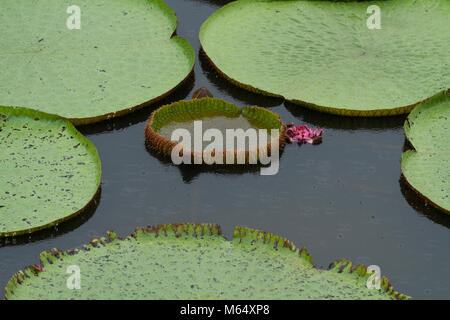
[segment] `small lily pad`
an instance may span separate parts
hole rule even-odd
[[[245,139],[245,146],[241,149],[226,150],[226,131],[229,129],[241,129],[245,132],[251,128],[257,130],[266,128],[268,137],[264,146],[269,153],[273,145],[281,149],[284,146],[286,137],[285,132],[285,126],[280,119],[279,115],[260,107],[254,106],[244,106],[242,109],[235,105],[220,99],[214,98],[207,97],[200,99],[195,99],[188,101],[179,101],[172,104],[163,106],[152,113],[149,119],[146,129],[146,139],[151,148],[166,156],[170,156],[174,147],[179,143],[171,140],[172,133],[177,129],[184,129],[188,131],[191,137],[190,146],[183,144],[182,154],[186,153],[190,154],[193,159],[198,152],[194,149],[194,122],[200,120],[202,124],[202,132],[211,129],[215,129],[219,130],[223,137],[222,148],[215,149],[215,152],[223,153],[223,163],[226,163],[226,154],[229,152],[234,153],[234,160],[241,153],[245,154],[245,162],[248,163],[250,158],[250,154],[254,154],[259,157],[260,142],[258,139],[258,146],[254,149],[249,149],[248,139]],[[276,137],[271,136],[271,129],[279,130],[279,138],[275,141]],[[204,152],[208,142],[202,141],[203,145],[199,153]],[[181,144],[186,143],[181,140]]]
[[[114,232],[108,232],[106,237],[93,239],[85,248],[66,251],[54,249],[40,254],[41,265],[29,267],[15,274],[5,288],[5,299],[408,299],[405,295],[397,293],[386,278],[382,277],[380,289],[368,289],[366,285],[369,275],[365,266],[360,265],[355,267],[347,260],[334,261],[328,271],[315,268],[305,248],[299,249],[290,241],[270,233],[242,227],[236,227],[231,243],[223,237],[219,226],[208,224],[173,224],[139,229],[122,241]],[[70,266],[79,268],[79,289],[69,289],[67,283],[74,285],[67,270]]]
[[[439,94],[419,105],[412,111],[405,122],[404,127],[406,137],[415,150],[409,150],[402,154],[402,172],[405,179],[409,186],[436,207],[450,215],[450,93],[447,91]]]
[[[71,29],[66,26],[74,21],[76,12],[69,10],[71,3],[57,0],[1,0],[0,5],[0,29],[2,33],[0,44],[0,104],[19,106],[59,115],[70,120],[76,125],[90,123],[121,115],[161,98],[169,93],[191,73],[196,55],[187,40],[176,36],[171,37],[178,23],[174,12],[162,0],[79,0],[74,3],[80,10],[80,29]]]
[[[93,144],[79,133],[71,123],[57,116],[23,108],[0,107],[0,237],[14,236],[32,232],[55,225],[72,217],[82,212],[94,198],[99,189],[101,180],[101,165],[97,150]]]
[[[238,86],[263,94],[277,96],[313,109],[334,114],[354,116],[380,116],[407,113],[418,103],[449,87],[450,79],[449,67],[450,51],[448,32],[450,28],[450,0],[438,0],[334,1],[308,1],[251,0],[231,2],[217,11],[202,25],[199,35],[202,47],[213,66],[226,78]],[[381,29],[368,29],[367,22],[374,11],[367,12],[371,5],[376,5],[380,9]]]

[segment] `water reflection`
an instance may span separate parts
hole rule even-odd
[[[90,219],[94,214],[96,210],[99,205],[101,197],[101,188],[100,188],[92,202],[78,215],[56,226],[28,234],[23,235],[14,237],[10,237],[0,238],[0,248],[2,247],[18,245],[24,245],[38,241],[50,238],[55,238],[63,235],[72,231],[76,229],[82,225]]]
[[[165,166],[175,166],[179,169],[182,179],[184,183],[189,184],[193,182],[200,174],[205,173],[210,173],[222,175],[230,175],[253,174],[260,174],[261,168],[266,167],[260,164],[250,165],[208,165],[204,164],[198,165],[193,164],[189,165],[188,164],[174,165],[169,157],[164,156],[152,149],[150,145],[146,141],[145,146],[147,151],[151,156],[156,158],[159,162]],[[280,159],[283,152],[283,150],[280,150]]]

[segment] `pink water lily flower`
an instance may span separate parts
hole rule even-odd
[[[296,140],[300,144],[304,143],[308,143],[315,144],[321,142],[323,130],[319,127],[318,129],[308,128],[306,125],[296,126],[292,123],[287,125],[287,130],[286,132],[291,142]]]

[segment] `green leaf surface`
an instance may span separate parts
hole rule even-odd
[[[8,283],[5,293],[7,299],[395,299],[405,299],[409,297],[395,292],[387,279],[383,278],[380,290],[367,288],[366,283],[368,276],[366,267],[361,265],[354,268],[349,260],[335,261],[328,271],[315,268],[309,255],[304,248],[299,250],[289,241],[273,234],[242,227],[235,228],[232,242],[225,240],[218,225],[173,224],[140,229],[122,241],[112,232],[108,232],[106,238],[96,238],[83,248],[63,252],[57,249],[41,253],[41,265],[28,268],[15,274]],[[72,275],[65,272],[69,266],[78,266],[80,271],[80,289],[67,289],[67,280]]]
[[[445,212],[450,214],[450,94],[448,90],[439,94],[420,104],[412,111],[404,125],[405,135],[415,150],[408,150],[402,156],[402,173],[409,185],[426,199],[438,208]]]
[[[31,232],[55,225],[81,212],[92,200],[99,189],[101,178],[101,165],[97,150],[93,144],[79,133],[70,122],[57,116],[23,108],[0,107],[0,237],[13,236]]]
[[[177,24],[175,12],[160,0],[80,0],[75,3],[69,1],[51,0],[1,0],[0,5],[0,29],[2,33],[0,44],[0,104],[27,107],[50,113],[57,114],[77,124],[91,123],[130,112],[135,108],[164,96],[184,80],[192,70],[195,58],[194,52],[187,40],[176,36],[171,38]],[[71,15],[66,12],[67,8],[74,4],[80,7],[81,29],[68,29],[66,23]]]
[[[418,103],[449,87],[450,81],[449,65],[450,61],[450,0],[429,0],[341,1],[313,1],[245,0],[232,2],[211,15],[200,29],[200,41],[207,56],[220,73],[237,85],[256,92],[283,97],[289,100],[324,112],[354,116],[377,116],[398,114],[408,112]],[[370,16],[367,12],[369,5],[378,5],[381,13],[381,29],[369,29],[366,24]]]

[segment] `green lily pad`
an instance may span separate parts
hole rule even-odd
[[[245,148],[242,150],[237,149],[231,150],[226,150],[226,130],[231,129],[241,129],[245,131],[251,128],[256,130],[261,129],[266,129],[268,134],[266,147],[269,153],[272,147],[278,145],[279,150],[284,147],[286,137],[285,132],[285,126],[278,115],[264,108],[255,106],[244,106],[242,109],[233,104],[217,98],[206,97],[199,99],[195,99],[187,101],[180,101],[167,105],[163,106],[152,113],[149,119],[146,129],[146,138],[150,147],[159,153],[166,156],[170,156],[174,147],[179,143],[171,140],[172,132],[176,129],[186,129],[190,134],[192,139],[194,136],[194,121],[201,120],[203,132],[209,129],[219,129],[223,136],[223,148],[214,150],[223,155],[223,163],[226,163],[226,155],[229,151],[234,153],[235,164],[239,153],[245,154],[245,162],[249,164],[251,152],[257,155],[255,159],[259,159],[259,145],[254,149],[250,150],[247,138],[245,141]],[[194,159],[196,152],[193,147],[195,142],[191,139],[190,146],[184,145],[182,153],[189,152]],[[274,137],[270,137],[271,129],[279,129],[279,138],[276,142]],[[203,141],[202,153],[210,142]]]
[[[14,236],[32,232],[55,225],[72,217],[82,212],[94,198],[99,189],[101,180],[101,165],[97,150],[93,144],[79,133],[71,123],[57,116],[23,108],[4,107],[0,106],[0,237]]]
[[[175,36],[171,38],[177,23],[173,10],[160,0],[80,0],[75,3],[80,9],[80,29],[70,29],[65,25],[72,15],[66,12],[71,3],[66,1],[52,0],[29,1],[25,0],[1,0],[0,5],[0,29],[2,33],[0,44],[0,104],[25,107],[59,115],[70,120],[75,124],[91,123],[131,112],[136,108],[165,96],[188,76],[193,68],[195,57],[194,51],[186,39]]]
[[[366,283],[369,276],[367,268],[361,265],[354,268],[349,260],[335,261],[328,271],[315,268],[309,255],[304,248],[298,250],[293,243],[273,234],[242,227],[236,227],[232,242],[228,241],[223,237],[219,226],[207,224],[173,224],[140,229],[122,241],[114,232],[108,232],[106,237],[93,239],[85,248],[66,251],[55,249],[41,253],[41,265],[29,267],[15,274],[6,286],[5,295],[6,299],[407,299],[405,295],[395,292],[387,279],[382,277],[380,289],[367,289]],[[68,289],[67,284],[76,284],[67,272],[69,265],[78,267],[80,276],[79,289]]]
[[[450,0],[428,0],[344,1],[312,1],[246,0],[232,2],[211,15],[201,28],[200,39],[203,49],[215,68],[230,81],[241,87],[264,94],[278,96],[320,111],[348,116],[378,116],[399,114],[408,112],[418,103],[449,87],[450,42],[448,36],[450,25]],[[366,11],[370,5],[377,5],[381,11],[381,29],[369,29],[366,24],[370,16]]]
[[[450,214],[450,94],[447,90],[433,97],[419,105],[412,111],[405,122],[404,127],[406,137],[415,149],[406,151],[402,156],[402,173],[408,185],[428,201],[439,209]]]

